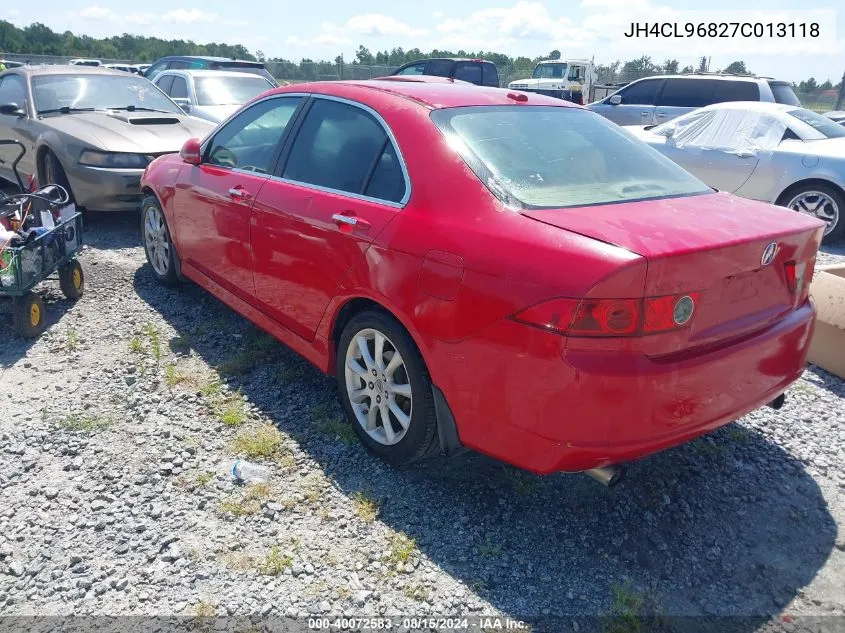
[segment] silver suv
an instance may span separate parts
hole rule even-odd
[[[632,82],[607,97],[588,106],[592,110],[620,125],[653,125],[665,122],[697,108],[716,103],[731,101],[750,101],[773,102],[801,106],[789,82],[749,76],[695,74],[691,75],[669,75],[649,77]]]

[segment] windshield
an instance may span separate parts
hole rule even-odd
[[[89,110],[101,110],[114,108],[145,109],[177,114],[182,111],[148,80],[130,75],[86,74],[63,74],[36,76],[32,81],[36,112],[56,111],[62,108]]]
[[[204,106],[221,105],[240,105],[248,101],[253,97],[273,87],[269,82],[260,76],[245,75],[241,77],[196,77],[195,82],[198,105]]]
[[[770,86],[776,103],[797,106],[802,106],[801,102],[795,94],[790,84],[781,82],[775,83],[770,82]]]
[[[535,67],[532,78],[564,78],[566,73],[567,65],[566,63],[558,63],[554,64],[541,64]]]
[[[824,138],[838,138],[845,137],[845,127],[828,118],[810,110],[804,109],[795,109],[788,112],[789,115],[810,126]]]
[[[581,109],[549,106],[498,106],[494,107],[469,107],[435,110],[431,117],[462,155],[478,177],[503,201],[533,208],[554,208],[602,204],[706,193],[711,191],[706,185],[674,163],[621,128],[595,113]]]

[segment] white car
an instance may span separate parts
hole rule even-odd
[[[68,65],[88,66],[95,67],[99,67],[103,65],[101,61],[96,59],[82,58],[78,58],[76,59],[71,59],[68,63]]]
[[[166,70],[156,76],[153,83],[157,86],[188,114],[195,117],[218,123],[226,119],[250,99],[275,87],[268,80],[259,75],[232,71],[204,70]]]
[[[793,105],[759,102],[727,102],[704,107],[657,126],[630,126],[625,128],[713,188],[747,198],[769,202],[811,215],[827,223],[823,241],[830,244],[845,236],[845,127],[815,112]]]

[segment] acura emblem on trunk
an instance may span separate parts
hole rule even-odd
[[[765,266],[769,264],[773,261],[778,249],[778,245],[775,241],[767,245],[764,250],[762,256],[761,261],[761,265]]]

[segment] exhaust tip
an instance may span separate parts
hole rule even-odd
[[[584,473],[597,481],[607,487],[612,487],[618,484],[624,477],[626,473],[626,469],[618,465],[611,465],[609,466],[586,470]]]
[[[786,395],[787,394],[783,393],[773,400],[766,405],[770,407],[775,410],[778,410],[782,408],[785,402]]]

